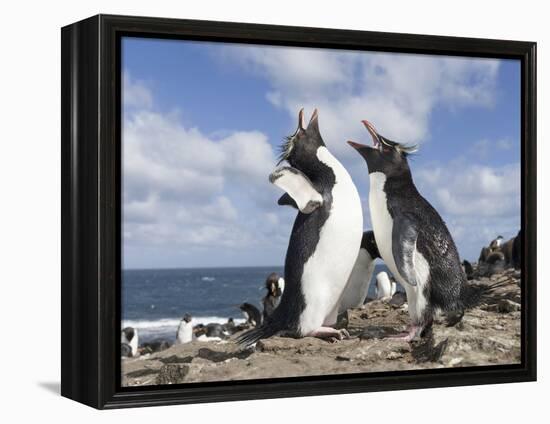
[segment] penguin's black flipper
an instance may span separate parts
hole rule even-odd
[[[285,191],[295,202],[299,210],[303,213],[307,214],[311,213],[318,208],[323,205],[323,198],[313,185],[307,176],[297,169],[292,167],[282,167],[274,171],[269,177],[270,182]]]
[[[417,284],[416,276],[413,270],[415,269],[414,258],[418,236],[418,232],[414,225],[414,221],[405,216],[400,216],[398,220],[394,218],[392,233],[392,254],[399,272],[403,278],[405,278],[409,284],[416,286]]]
[[[236,342],[242,347],[248,347],[255,343],[261,339],[268,338],[278,333],[279,331],[271,322],[267,322],[260,326],[246,332],[237,337]]]
[[[292,197],[287,193],[285,193],[280,197],[278,201],[278,205],[285,206],[290,206],[296,209],[298,209],[298,207],[296,203]]]

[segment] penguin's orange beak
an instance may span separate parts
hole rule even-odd
[[[347,142],[349,145],[357,150],[359,150],[367,147],[369,147],[363,144],[358,143],[351,141],[347,141]]]
[[[377,147],[380,143],[380,139],[376,130],[372,124],[367,120],[363,120],[361,121],[366,128],[370,134],[373,140],[374,147]]]

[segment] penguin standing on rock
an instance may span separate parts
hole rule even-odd
[[[360,307],[364,304],[369,288],[375,266],[375,259],[380,257],[375,240],[373,231],[367,231],[363,233],[358,256],[355,263],[339,307],[339,314],[347,310],[347,309]]]
[[[267,292],[266,296],[262,299],[263,309],[263,320],[267,319],[272,314],[279,304],[282,294],[284,290],[284,279],[277,274],[278,273],[272,272],[268,277],[265,284],[266,286]]]
[[[408,342],[427,333],[431,328],[435,310],[440,309],[448,314],[448,325],[454,325],[461,319],[471,297],[466,286],[466,276],[462,268],[455,244],[442,218],[429,202],[420,195],[413,181],[407,158],[409,154],[416,151],[416,146],[406,146],[390,140],[380,135],[368,121],[362,121],[373,140],[373,147],[352,142],[348,142],[367,162],[370,181],[369,203],[372,223],[376,241],[382,258],[389,269],[406,291],[411,324],[407,332],[399,336]]]
[[[390,278],[386,272],[382,271],[383,272],[378,273],[376,277],[375,299],[380,300],[388,300],[392,298],[396,291],[396,283],[390,280]]]
[[[332,327],[336,324],[339,305],[359,251],[363,229],[363,219],[359,194],[349,174],[343,166],[328,150],[320,134],[317,110],[315,110],[306,129],[303,123],[303,110],[299,114],[298,129],[284,142],[280,163],[286,159],[289,165],[275,170],[270,176],[270,181],[286,192],[277,203],[295,207],[298,211],[291,233],[285,261],[285,289],[279,305],[268,319],[261,326],[242,335],[238,340],[241,345],[248,346],[263,338],[279,334],[285,334],[297,337],[311,336],[336,340],[349,336],[346,330],[337,330]]]
[[[501,248],[503,239],[503,236],[499,235],[497,238],[491,241],[489,248],[493,251],[498,249]]]
[[[138,330],[132,327],[125,327],[121,333],[121,341],[122,345],[125,345],[122,351],[124,353],[129,357],[135,357],[138,352],[139,341]]]
[[[251,304],[245,302],[238,307],[242,312],[246,319],[248,324],[255,327],[259,326],[262,322],[262,316],[258,308]]]
[[[194,335],[193,328],[192,319],[191,315],[186,313],[181,320],[177,330],[176,340],[175,344],[183,344],[188,343],[194,340]]]

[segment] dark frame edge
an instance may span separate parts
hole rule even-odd
[[[522,284],[522,310],[526,310],[521,323],[526,326],[522,330],[522,342],[525,346],[524,360],[527,364],[527,369],[530,381],[537,381],[537,243],[537,45],[534,41],[527,46],[522,63],[523,68],[522,83],[523,102],[522,113],[522,164],[523,168],[522,177],[523,208],[522,227],[526,229],[522,233]],[[524,305],[530,305],[526,309]]]
[[[100,55],[98,47],[99,17],[95,16],[61,29],[62,56],[61,61],[61,153],[62,172],[61,177],[61,239],[62,243],[61,278],[61,395],[96,408],[101,408],[104,404],[100,399],[101,377],[99,348],[101,344],[101,337],[98,331],[100,316],[98,297],[100,285],[97,269],[98,254],[97,249],[97,179],[98,175],[97,162],[99,128],[98,103],[98,62]]]
[[[403,34],[393,34],[263,25],[104,15],[98,15],[62,28],[62,267],[62,395],[98,409],[243,400],[443,387],[535,381],[536,377],[536,43]],[[113,311],[116,306],[118,274],[114,271],[120,264],[116,232],[118,228],[112,217],[120,213],[117,195],[111,184],[120,177],[118,137],[120,129],[116,119],[116,89],[120,84],[113,74],[117,60],[115,44],[120,33],[146,31],[153,34],[159,31],[167,36],[182,37],[188,35],[210,39],[233,36],[233,41],[292,43],[331,47],[349,46],[386,50],[400,49],[418,53],[438,50],[438,54],[460,54],[461,47],[474,40],[477,45],[463,54],[481,56],[490,52],[497,56],[505,53],[522,60],[522,163],[529,172],[522,173],[522,187],[531,207],[524,209],[524,268],[523,305],[528,305],[523,322],[529,324],[522,330],[523,366],[512,369],[479,369],[446,377],[435,374],[374,377],[364,373],[365,379],[346,379],[327,381],[237,382],[238,386],[198,388],[167,387],[141,391],[120,391],[116,384],[117,378],[115,334],[118,327]],[[358,40],[360,34],[375,37],[362,45]]]

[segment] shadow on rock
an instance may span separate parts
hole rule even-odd
[[[389,337],[395,336],[401,333],[400,331],[393,327],[385,326],[366,326],[363,330],[359,337],[361,340],[380,339],[391,338]]]
[[[191,363],[193,359],[193,357],[192,356],[178,357],[177,355],[173,355],[165,358],[158,358],[158,360],[164,364],[172,364]]]
[[[147,368],[143,368],[145,369],[141,369],[134,371],[129,372],[125,375],[130,378],[138,378],[153,374],[157,374],[158,370]]]
[[[433,333],[431,333],[420,340],[411,342],[411,353],[416,362],[420,363],[431,362],[438,362],[443,355],[448,345],[448,338],[436,345],[434,340]]]
[[[241,359],[245,359],[255,352],[250,349],[240,351],[230,352],[223,352],[217,351],[207,348],[201,348],[198,352],[198,357],[214,362],[222,362],[232,358]]]

